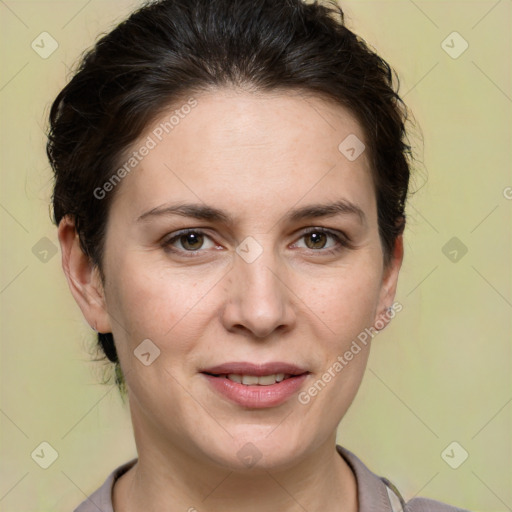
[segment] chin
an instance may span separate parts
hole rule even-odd
[[[226,428],[231,435],[227,435],[222,439],[213,440],[208,443],[205,455],[218,465],[230,470],[238,472],[254,472],[260,470],[284,470],[295,465],[298,457],[302,455],[307,445],[301,437],[298,432],[291,432],[289,427],[278,433],[279,427],[275,425],[264,427],[244,424],[234,428]]]

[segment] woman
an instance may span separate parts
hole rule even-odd
[[[96,44],[51,107],[48,153],[56,177],[53,204],[64,268],[72,293],[108,359],[114,363],[120,391],[128,395],[138,457],[113,471],[104,484],[75,510],[80,511],[313,510],[356,512],[410,510],[448,511],[456,509],[431,500],[415,499],[406,505],[394,485],[370,472],[354,454],[336,444],[336,429],[360,387],[373,335],[384,327],[402,307],[394,298],[403,254],[404,211],[411,160],[405,129],[407,109],[396,92],[390,67],[344,26],[342,10],[334,5],[306,4],[298,0],[163,0],[143,7]]]

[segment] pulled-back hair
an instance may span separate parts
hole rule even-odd
[[[398,79],[390,66],[361,39],[345,26],[343,10],[334,2],[306,3],[300,0],[162,0],[146,4],[102,38],[82,58],[77,72],[56,98],[51,108],[47,152],[55,177],[53,197],[53,220],[57,225],[66,214],[74,220],[82,249],[104,278],[102,259],[107,218],[114,191],[100,198],[94,192],[111,178],[122,161],[122,156],[151,123],[173,105],[193,95],[227,86],[258,92],[290,90],[312,94],[345,107],[352,113],[363,128],[375,188],[379,229],[385,264],[389,263],[396,237],[402,233],[405,223],[404,211],[409,183],[411,152],[406,133],[407,109],[398,94]],[[98,333],[98,343],[109,360],[115,363],[118,385],[123,383],[112,333]]]

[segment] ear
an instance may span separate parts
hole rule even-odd
[[[403,260],[403,235],[400,234],[395,241],[392,253],[388,264],[384,269],[378,306],[374,323],[374,327],[378,330],[382,330],[391,320],[395,315],[394,307],[392,312],[387,310],[393,306],[397,286],[399,273]]]
[[[62,254],[62,266],[68,282],[71,292],[89,325],[95,330],[102,333],[111,332],[111,328],[105,300],[103,287],[98,268],[92,264],[89,257],[82,250],[74,222],[69,216],[65,216],[59,223],[58,236]]]

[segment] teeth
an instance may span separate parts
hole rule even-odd
[[[232,381],[246,385],[271,385],[282,381],[286,378],[288,378],[292,375],[281,373],[277,374],[274,374],[263,376],[241,375],[239,374],[228,374],[226,377]]]
[[[242,384],[249,385],[255,385],[259,384],[259,377],[255,376],[249,376],[243,375],[242,378]]]

